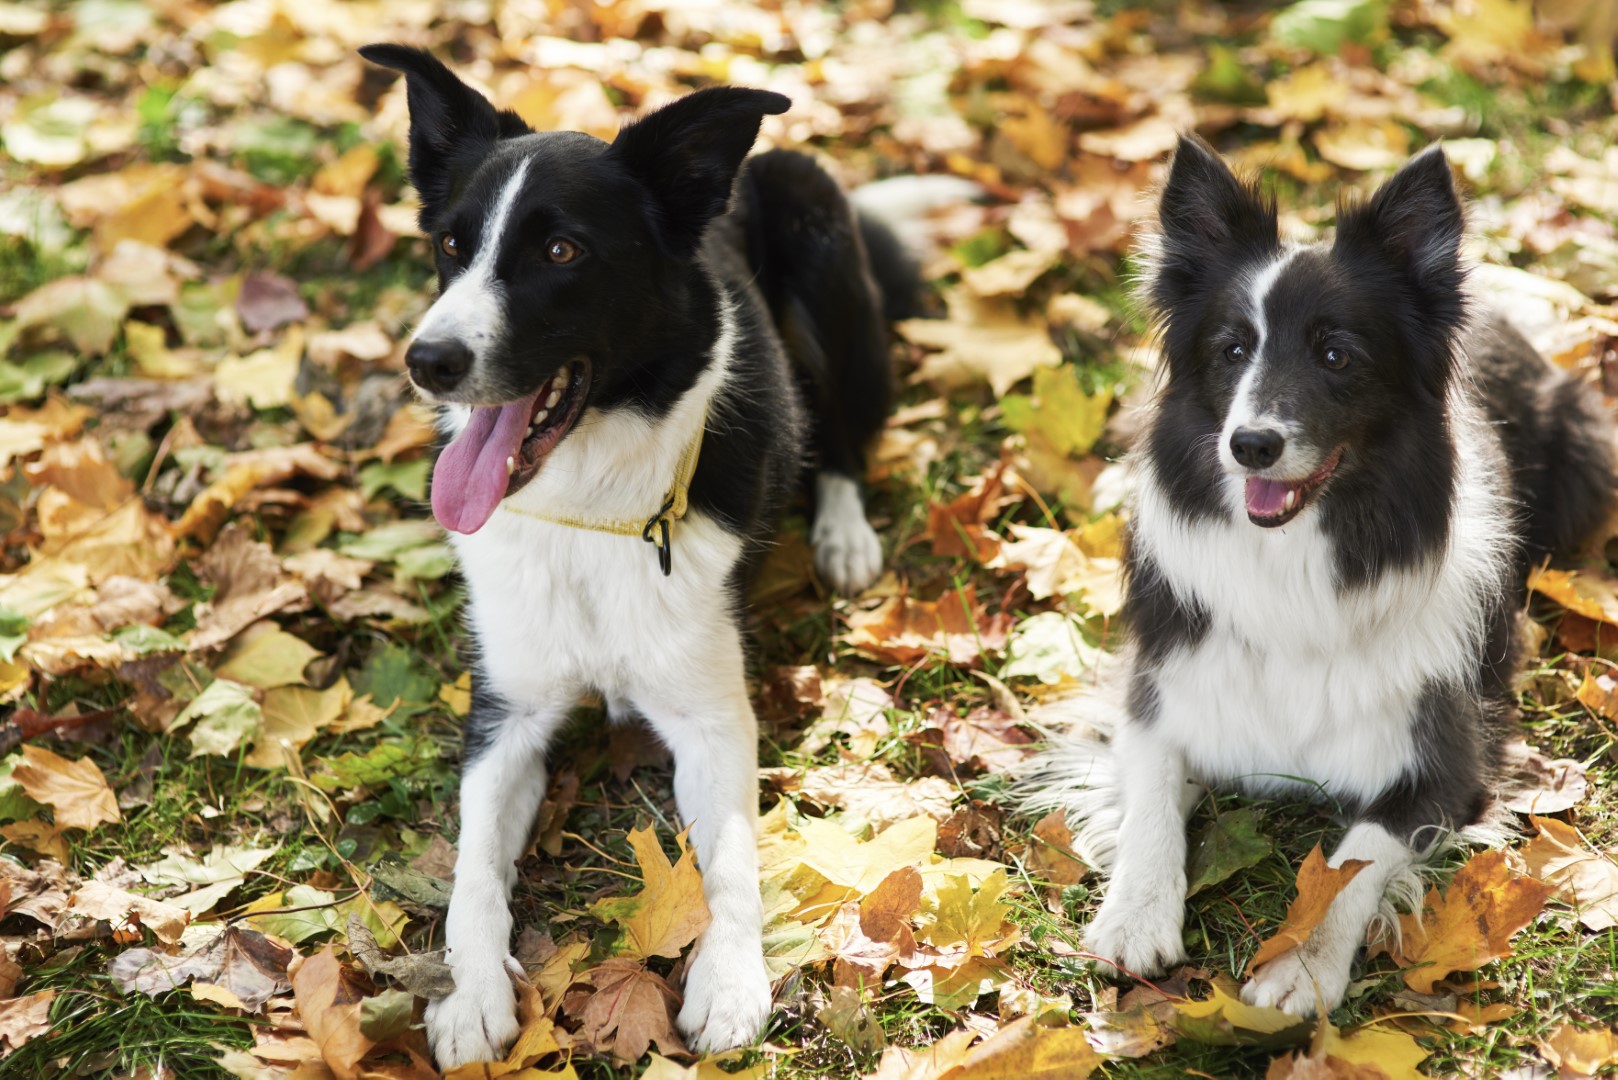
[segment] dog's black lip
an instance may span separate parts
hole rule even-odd
[[[529,464],[525,460],[511,475],[505,495],[508,499],[533,480],[546,460],[571,433],[584,411],[591,383],[591,367],[587,359],[579,358],[569,362],[574,365],[574,373],[556,408],[564,412],[564,426],[550,447]],[[534,436],[525,437],[519,448],[519,457],[525,459],[522,449]],[[535,411],[541,406],[536,400]]]
[[[1248,513],[1249,520],[1254,524],[1264,528],[1276,528],[1289,523],[1307,508],[1331,479],[1340,465],[1346,449],[1340,446],[1325,458],[1322,465],[1299,485],[1297,503],[1291,510],[1275,516],[1265,517]]]

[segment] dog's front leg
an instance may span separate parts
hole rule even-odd
[[[1370,862],[1333,898],[1326,915],[1302,945],[1274,959],[1242,987],[1242,998],[1250,1004],[1275,1007],[1300,1016],[1314,1015],[1322,1003],[1328,1012],[1341,1002],[1351,975],[1352,964],[1392,880],[1410,871],[1416,856],[1408,844],[1379,823],[1364,820],[1352,826],[1327,862],[1335,869],[1351,858]]]
[[[714,1053],[756,1041],[771,1011],[770,982],[762,952],[762,913],[757,860],[757,725],[745,685],[739,640],[721,663],[697,666],[683,673],[682,683],[672,694],[638,698],[635,703],[672,751],[676,763],[675,792],[681,816],[689,827],[703,877],[704,893],[712,918],[686,968],[683,1007],[678,1018],[680,1029],[697,1051]]]
[[[1083,937],[1086,950],[1134,975],[1156,975],[1185,960],[1182,936],[1186,890],[1186,818],[1199,793],[1188,781],[1186,764],[1180,749],[1154,731],[1152,725],[1132,718],[1116,731],[1112,747],[1122,808],[1114,868],[1100,909]]]
[[[516,966],[510,955],[512,920],[508,903],[521,857],[547,783],[543,752],[562,711],[537,715],[508,709],[497,703],[479,701],[467,723],[469,760],[464,764],[460,792],[461,827],[452,894],[446,922],[446,957],[456,984],[450,995],[430,1003],[426,1011],[427,1034],[439,1066],[446,1069],[469,1062],[500,1060],[518,1033],[515,994],[508,971]]]

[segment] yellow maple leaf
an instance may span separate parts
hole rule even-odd
[[[1503,851],[1485,851],[1473,857],[1457,874],[1442,896],[1436,888],[1430,890],[1424,904],[1432,917],[1402,916],[1401,963],[1409,969],[1404,972],[1405,984],[1420,993],[1433,994],[1435,983],[1452,971],[1471,971],[1491,960],[1511,955],[1510,939],[1541,911],[1555,887],[1511,871]]]
[[[1347,860],[1338,868],[1329,867],[1318,843],[1304,860],[1297,877],[1297,895],[1289,905],[1285,920],[1277,933],[1264,942],[1248,964],[1247,972],[1250,976],[1256,969],[1306,942],[1314,930],[1325,917],[1332,901],[1360,871],[1370,864],[1364,860]]]
[[[702,881],[693,852],[687,848],[688,829],[675,838],[681,854],[677,863],[671,864],[662,850],[652,827],[632,829],[628,837],[646,886],[636,896],[608,898],[597,902],[590,910],[598,917],[618,924],[624,933],[617,954],[638,959],[656,956],[675,958],[705,929],[711,918],[702,889]]]
[[[25,760],[14,768],[12,777],[31,799],[52,806],[57,829],[76,828],[88,830],[102,823],[122,821],[116,797],[98,766],[90,759],[69,760],[41,747],[26,744],[22,749]]]

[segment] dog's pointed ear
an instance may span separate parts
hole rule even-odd
[[[1279,242],[1275,202],[1263,196],[1255,184],[1240,181],[1211,146],[1194,134],[1181,135],[1158,206],[1158,233],[1148,248],[1148,296],[1159,312],[1170,313],[1190,297],[1206,291],[1202,283],[1221,264],[1233,259],[1246,259],[1278,250]]]
[[[715,87],[699,90],[625,126],[611,146],[611,152],[651,193],[658,205],[657,220],[672,253],[684,256],[694,251],[708,223],[726,209],[738,171],[755,140],[764,116],[783,113],[790,107],[790,99],[777,93],[753,89]]]
[[[410,123],[409,173],[422,201],[421,221],[424,227],[440,212],[498,139],[529,133],[531,129],[513,112],[497,110],[488,100],[465,83],[426,50],[396,44],[373,44],[358,49],[361,56],[373,63],[405,74]]]
[[[1194,134],[1181,134],[1159,205],[1159,221],[1166,244],[1187,254],[1214,256],[1246,250],[1274,248],[1279,242],[1274,200],[1266,200],[1254,185],[1239,180],[1210,145]]]
[[[1462,279],[1460,247],[1464,232],[1465,215],[1449,164],[1440,145],[1436,144],[1416,156],[1378,189],[1367,203],[1340,209],[1335,247],[1339,250],[1368,249],[1383,252],[1428,297],[1459,291]]]

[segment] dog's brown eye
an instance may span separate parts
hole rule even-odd
[[[459,258],[457,242],[455,238],[450,232],[442,233],[439,239],[439,246],[445,255],[453,259]]]
[[[548,261],[557,264],[565,264],[574,261],[581,253],[579,248],[570,241],[560,238],[552,238],[546,242],[545,254]]]
[[[1238,343],[1233,343],[1226,348],[1225,355],[1228,360],[1232,362],[1239,362],[1245,360],[1246,356],[1244,347]]]
[[[1327,348],[1322,357],[1322,361],[1329,369],[1340,370],[1346,367],[1349,361],[1348,355],[1344,350],[1333,348]]]

